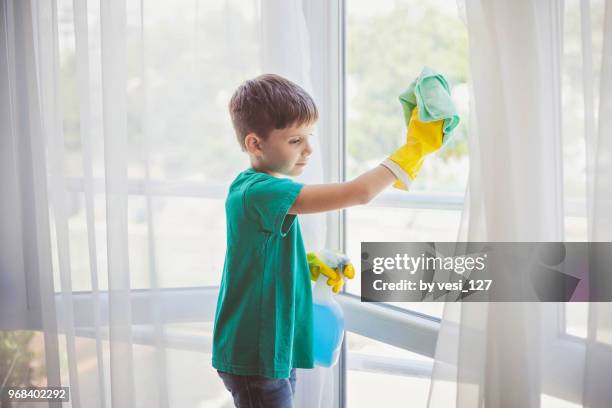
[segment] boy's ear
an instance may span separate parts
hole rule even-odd
[[[247,152],[252,154],[256,154],[261,152],[261,139],[254,133],[250,133],[245,136],[244,142],[245,148]]]

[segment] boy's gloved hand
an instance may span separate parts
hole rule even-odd
[[[353,279],[355,275],[355,270],[348,257],[345,255],[326,250],[323,250],[319,255],[313,252],[308,253],[307,256],[312,281],[316,281],[322,273],[327,278],[326,282],[328,286],[332,287],[333,293],[339,293],[344,283],[344,277]]]
[[[444,135],[443,130],[444,120],[440,120],[429,122],[424,122],[419,119],[418,114],[418,107],[415,107],[412,112],[407,131],[406,143],[381,163],[386,167],[393,172],[397,179],[393,186],[406,191],[419,172],[425,157],[429,154],[439,149],[442,145]]]

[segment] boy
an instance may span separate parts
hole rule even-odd
[[[313,368],[313,348],[312,295],[309,269],[297,214],[316,213],[365,204],[398,179],[408,185],[407,170],[391,159],[349,182],[314,185],[304,185],[281,176],[297,176],[302,173],[312,152],[309,139],[319,115],[314,101],[301,87],[277,75],[266,74],[245,82],[235,92],[228,106],[240,147],[249,155],[251,167],[239,174],[231,184],[226,202],[227,234],[227,248],[214,325],[212,362],[238,407],[291,407],[295,386],[295,368]]]

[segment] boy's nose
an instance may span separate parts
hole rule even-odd
[[[306,142],[306,143],[304,151],[304,155],[306,156],[310,156],[312,152],[312,148],[309,142]]]

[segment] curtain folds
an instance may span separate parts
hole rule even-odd
[[[611,96],[610,56],[611,6],[609,2],[594,4],[559,0],[506,2],[498,1],[465,0],[459,2],[459,9],[464,10],[470,44],[471,100],[470,140],[471,168],[458,241],[564,241],[568,191],[564,191],[564,180],[574,169],[564,162],[564,138],[584,137],[586,170],[584,195],[577,200],[584,203],[588,229],[584,237],[590,241],[608,241],[612,232],[610,224],[610,176],[609,103]],[[428,407],[551,407],[563,400],[573,406],[606,407],[612,399],[609,383],[612,352],[609,340],[604,335],[610,328],[610,304],[589,303],[587,339],[575,341],[563,333],[566,305],[561,303],[446,303],[436,350]],[[569,29],[564,19],[568,7],[580,7],[581,84],[568,87],[562,80],[568,59],[564,51],[564,40]],[[592,7],[605,7],[603,41],[601,67],[593,62],[593,33],[598,34],[591,24]],[[583,119],[582,135],[566,131],[570,107],[569,98],[582,98]],[[599,98],[599,115],[595,110]],[[599,89],[594,88],[600,77]]]
[[[232,92],[242,81],[262,73],[278,73],[301,85],[320,102],[329,100],[329,91],[313,84],[310,61],[320,51],[312,49],[302,1],[253,0],[249,2],[184,0],[173,3],[150,1],[0,0],[0,86],[0,147],[0,188],[6,201],[0,208],[1,270],[15,272],[2,277],[2,295],[13,288],[12,299],[0,313],[4,328],[44,331],[45,373],[47,384],[70,386],[72,407],[229,406],[231,397],[210,365],[210,332],[195,340],[174,327],[185,322],[204,327],[210,326],[214,304],[185,303],[190,288],[207,294],[199,303],[217,299],[208,288],[179,281],[185,265],[178,253],[168,262],[172,240],[163,236],[183,227],[168,228],[168,197],[184,204],[199,196],[201,205],[216,211],[206,222],[222,214],[221,203],[232,177],[248,165],[235,140],[226,107]],[[322,370],[299,370],[297,406],[332,406],[335,369]],[[300,216],[307,250],[319,250],[328,245],[325,215]],[[298,181],[323,183],[324,173],[320,142],[328,144],[327,129],[317,129],[310,165]],[[222,258],[221,236],[202,242],[213,256]],[[218,259],[211,270],[198,270],[218,285],[222,265]],[[312,21],[321,21],[325,7],[310,10]],[[199,359],[191,370],[176,372],[180,362],[183,366]],[[204,321],[186,320],[181,315],[204,315]],[[185,393],[186,377],[206,387],[191,386]],[[177,357],[198,349],[197,359]],[[174,296],[167,291],[178,287],[186,294]],[[85,231],[76,233],[75,222],[83,222]],[[192,162],[194,155],[185,152],[200,151],[200,160]],[[207,312],[184,310],[196,307]],[[8,297],[0,296],[1,307]],[[162,181],[175,183],[165,188]]]

